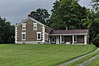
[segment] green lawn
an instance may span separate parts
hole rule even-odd
[[[80,56],[95,50],[97,48],[93,45],[45,45],[47,44],[43,45],[18,45],[12,44],[14,45],[8,44],[9,45],[3,44],[1,45],[0,46],[0,66],[55,66],[59,64],[74,58],[78,56]]]
[[[95,59],[86,66],[99,66],[99,57]]]
[[[78,60],[74,62],[67,65],[68,66],[78,66],[85,61],[88,60],[93,57],[97,55],[98,53],[99,55],[99,51],[96,51],[90,54],[91,55],[85,56],[85,57]],[[90,66],[90,65],[89,64],[89,66]],[[93,66],[94,66],[94,65],[93,64]]]

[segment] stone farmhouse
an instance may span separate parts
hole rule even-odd
[[[28,19],[22,20],[22,21],[21,23],[17,23],[15,27],[15,43],[18,44],[88,44],[89,40],[89,34],[88,29],[71,30],[55,30],[49,27],[34,19],[30,17],[26,18]]]

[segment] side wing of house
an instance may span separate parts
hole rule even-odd
[[[50,44],[88,44],[89,42],[89,33],[88,29],[82,29],[78,30],[53,30],[50,34]]]
[[[15,43],[18,44],[26,44],[24,43],[29,44],[40,44],[45,43],[45,42],[47,38],[46,37],[48,37],[48,33],[44,31],[46,30],[45,24],[44,26],[43,24],[39,22],[34,19],[30,18],[29,18],[25,20],[21,23],[16,25],[15,30]],[[47,33],[47,36],[46,35]]]

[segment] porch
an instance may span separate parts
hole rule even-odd
[[[51,35],[49,38],[49,43],[52,44],[87,44],[88,43],[88,39],[87,41],[88,38],[87,35]]]

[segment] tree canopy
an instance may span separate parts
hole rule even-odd
[[[9,21],[8,23],[4,17],[4,19],[0,17],[0,43],[14,43],[14,38],[15,30],[14,25],[11,25]]]
[[[65,27],[68,27],[68,29],[79,29],[83,28],[83,26],[81,20],[85,18],[87,14],[86,15],[86,10],[88,10],[84,7],[80,6],[77,0],[59,0],[61,1],[57,0],[56,1],[54,4],[52,11],[51,20],[50,18],[51,23],[51,27],[55,28],[55,29],[60,29],[59,28],[61,29],[65,29]],[[57,28],[54,26],[59,24],[61,24],[59,23],[63,24],[63,26],[59,25],[61,26],[58,28],[57,26]]]
[[[49,21],[49,17],[50,15],[46,9],[42,9],[40,8],[35,11],[33,11],[27,16],[29,16],[43,23],[44,24],[48,25]]]

